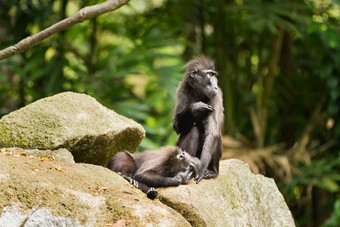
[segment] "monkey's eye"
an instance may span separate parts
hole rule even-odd
[[[177,157],[179,160],[183,160],[185,157],[185,153],[183,152],[179,154],[178,153]]]
[[[210,77],[216,77],[216,74],[212,72],[208,72],[207,75]]]

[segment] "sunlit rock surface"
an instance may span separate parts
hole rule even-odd
[[[290,211],[276,185],[273,179],[267,178],[262,175],[256,175],[250,172],[249,166],[240,160],[233,159],[220,162],[220,175],[215,179],[203,180],[198,184],[192,182],[188,185],[182,185],[178,187],[159,190],[159,197],[162,202],[176,210],[181,214],[194,226],[222,226],[226,227],[243,226],[275,226],[279,227],[288,226],[286,227],[295,226],[293,218]]]
[[[17,154],[0,153],[0,227],[9,226],[13,227],[30,226],[86,226],[90,227],[109,226],[124,218],[126,226],[190,226],[183,216],[157,200],[150,200],[139,190],[135,188],[117,174],[106,168],[90,164],[83,164],[77,163],[73,164],[34,157],[21,156]],[[35,225],[27,225],[34,222]]]

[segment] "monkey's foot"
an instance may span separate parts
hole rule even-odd
[[[210,170],[206,170],[203,178],[205,179],[214,178],[219,174],[215,172]]]
[[[146,192],[148,193],[146,193],[148,198],[153,199],[157,196],[158,193],[156,189],[152,187]]]
[[[206,170],[204,173],[204,175],[199,175],[193,180],[195,180],[197,184],[203,179],[208,179],[217,177],[218,173],[215,172],[210,170]]]

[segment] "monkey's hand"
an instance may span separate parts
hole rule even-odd
[[[153,199],[157,196],[158,193],[156,189],[152,187],[146,192],[148,198]]]
[[[196,102],[191,104],[190,107],[193,112],[209,112],[213,111],[213,107],[212,106],[200,101],[201,102]]]
[[[170,186],[177,186],[181,184],[182,180],[183,179],[179,176],[174,176],[176,177],[168,178],[169,187]]]
[[[209,113],[213,111],[213,107],[212,106],[200,101],[201,102],[192,103],[190,106],[191,111],[195,119],[200,119],[208,115],[206,114]]]

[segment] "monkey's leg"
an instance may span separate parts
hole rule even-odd
[[[122,175],[123,178],[130,182],[130,184],[131,184],[137,188],[141,190],[145,193],[146,193],[148,198],[153,199],[157,196],[158,193],[156,189],[152,187],[147,186],[147,185],[140,182],[128,176],[124,175]]]
[[[218,139],[214,148],[213,146],[213,154],[209,165],[206,171],[205,172],[203,177],[204,179],[213,178],[217,177],[217,176],[219,172],[219,161],[221,157],[222,151],[222,146],[220,140]]]
[[[199,130],[197,126],[192,126],[191,130],[185,135],[183,137],[182,134],[176,143],[176,146],[180,147],[183,151],[185,151],[191,155],[192,156],[197,156],[197,152],[199,147],[200,142],[199,141],[200,137]]]
[[[216,177],[218,173],[218,164],[219,158],[221,154],[219,153],[221,152],[218,148],[219,140],[219,136],[217,135],[212,134],[208,134],[205,139],[204,145],[203,146],[200,161],[201,159],[201,166],[198,172],[198,176],[196,180],[198,184],[204,177],[205,179],[206,172],[208,167],[212,161],[215,166],[213,170],[216,174],[215,175]],[[216,167],[217,164],[217,169]]]

